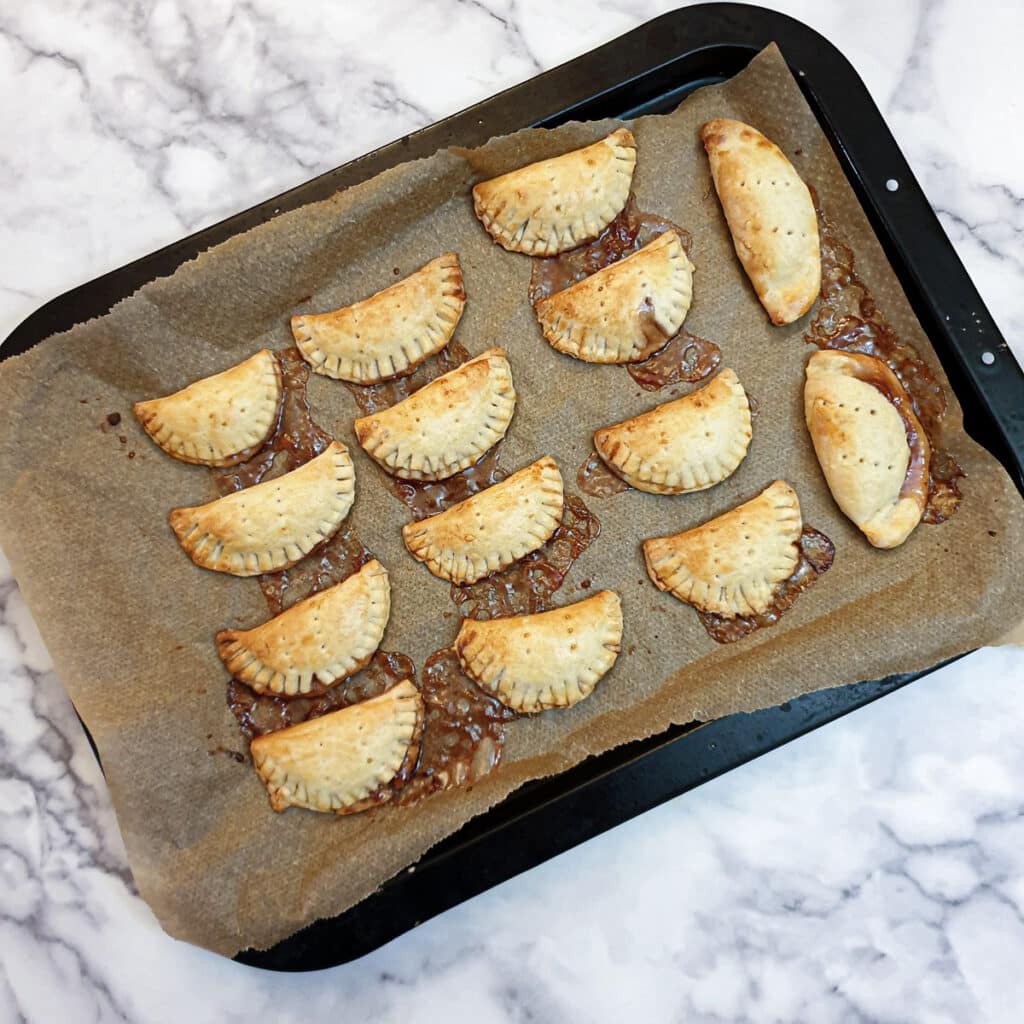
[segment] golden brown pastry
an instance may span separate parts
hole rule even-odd
[[[873,546],[890,549],[903,543],[920,521],[928,500],[930,444],[914,412],[911,399],[893,372],[884,362],[871,356],[830,350],[815,352],[807,363],[804,396],[805,419],[826,481],[840,509],[859,527]]]
[[[755,498],[692,529],[671,536],[648,539],[642,544],[648,575],[657,587],[703,611],[731,618],[762,613],[769,608],[776,586],[793,574],[799,560],[798,542],[803,528],[797,493],[787,484],[779,479]]]
[[[137,402],[133,407],[134,414],[153,441],[174,458],[190,463],[219,467],[230,466],[247,459],[262,447],[277,426],[283,389],[280,367],[274,354],[264,349],[234,367],[198,381],[169,396]]]
[[[691,302],[693,269],[676,231],[668,230],[629,256],[538,302],[535,308],[544,336],[555,349],[584,361],[599,363],[622,363],[642,360],[664,345],[682,326]]]
[[[297,316],[291,319],[291,328],[299,351],[315,372],[330,377],[359,384],[369,384],[408,374],[427,357],[443,349],[450,339],[462,314],[466,299],[458,256],[450,251],[432,260],[411,275],[366,299],[332,312]]]
[[[715,485],[730,476],[744,459],[752,437],[750,409],[746,393],[732,369],[724,369],[707,385],[694,393],[658,406],[631,419],[594,432],[594,444],[598,453],[611,470],[635,488],[652,493],[675,494],[701,490]]]
[[[422,520],[410,522],[403,527],[403,539],[410,553],[436,576],[458,584],[470,583],[504,568],[544,545],[560,524],[563,507],[563,481],[556,463],[550,456],[544,456],[531,465],[440,513]]]
[[[217,652],[228,671],[255,691],[289,697],[311,693],[315,682],[329,687],[366,666],[379,646],[390,614],[390,589],[387,571],[376,559],[372,559],[345,580],[299,602],[266,622],[249,630],[223,630],[216,635]]]
[[[571,706],[588,696],[612,666],[619,654],[622,635],[622,615],[619,595],[607,589],[577,603],[541,613],[480,621],[464,618],[454,646],[464,671],[483,689],[509,708],[526,713]]]
[[[381,695],[254,739],[250,748],[255,769],[268,792],[272,809],[279,812],[291,806],[338,814],[355,813],[391,799],[394,791],[387,787],[410,761],[417,759],[424,715],[423,701],[416,687],[406,679]]]
[[[431,382],[391,407],[356,420],[353,425],[360,445],[390,474],[406,479],[438,480],[446,478],[472,465],[506,433],[514,412],[516,396],[509,364],[503,349],[492,348]]]
[[[590,146],[532,164],[478,184],[473,189],[474,208],[477,216],[495,241],[508,250],[538,256],[550,256],[578,246],[597,237],[624,207],[628,197],[636,161],[636,144],[629,129],[621,128]]]
[[[712,177],[740,260],[773,324],[782,325],[795,321],[810,309],[820,289],[821,269],[817,220],[810,191],[781,150],[752,126],[730,119],[714,119],[703,124],[700,134],[709,158]]]
[[[354,499],[354,469],[346,446],[334,440],[323,453],[295,470],[199,506],[173,509],[167,519],[183,548],[198,566],[239,576],[250,576],[279,570],[291,566],[319,544],[333,536],[349,512]]]

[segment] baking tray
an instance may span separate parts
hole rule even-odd
[[[697,87],[722,81],[740,71],[765,45],[776,41],[829,139],[958,395],[968,432],[1000,460],[1024,494],[1024,376],[970,280],[861,79],[840,52],[823,37],[795,19],[760,8],[727,3],[699,5],[669,13],[585,55],[68,292],[44,305],[14,330],[0,350],[0,359],[22,352],[52,334],[102,314],[150,280],[167,275],[199,253],[278,214],[321,199],[403,161],[429,155],[448,145],[473,146],[522,127],[552,127],[571,119],[626,118],[669,111]],[[243,963],[284,972],[320,969],[357,958],[434,915],[679,794],[925,675],[915,672],[807,694],[777,707],[673,728],[657,736],[619,747],[557,776],[529,783],[445,840],[366,899],[339,916],[314,923],[265,951],[245,950],[234,958]]]

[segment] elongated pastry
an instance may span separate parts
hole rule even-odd
[[[821,269],[817,220],[810,191],[781,150],[752,126],[730,119],[714,119],[703,124],[700,134],[709,158],[712,177],[733,239],[735,250],[760,300],[775,325],[783,325],[795,321],[810,309],[820,289]]]
[[[369,384],[408,374],[423,360],[442,349],[449,341],[462,314],[466,298],[458,255],[451,251],[432,260],[411,275],[366,299],[332,312],[291,317],[291,328],[299,351],[316,373],[359,384]]]
[[[390,613],[390,589],[387,570],[374,558],[343,581],[299,602],[273,618],[249,630],[223,630],[216,635],[217,652],[228,671],[255,691],[289,697],[311,693],[316,682],[324,687],[338,682],[364,667],[379,647]]]
[[[759,614],[768,608],[776,586],[793,574],[799,560],[798,542],[803,528],[798,496],[789,485],[779,479],[755,498],[692,529],[671,536],[648,539],[642,544],[648,575],[658,588],[705,612],[715,613],[727,618]]]
[[[681,328],[691,302],[693,269],[676,231],[668,230],[633,254],[538,302],[535,308],[544,336],[555,349],[585,361],[599,363],[622,363],[645,359]]]
[[[815,352],[807,363],[804,396],[805,419],[820,464],[835,501],[875,547],[892,548],[903,543],[920,521],[928,500],[930,445],[909,397],[898,378],[883,361],[867,355],[829,350]]]
[[[222,497],[202,506],[175,508],[167,519],[184,549],[198,566],[239,576],[250,576],[279,570],[292,565],[319,544],[333,536],[349,512],[354,499],[354,472],[349,452],[343,444],[334,440],[320,455],[291,472]]]
[[[234,367],[198,381],[169,396],[137,402],[133,407],[134,414],[153,441],[172,457],[184,462],[219,467],[230,466],[247,459],[262,447],[277,426],[282,398],[282,381],[279,363],[271,352],[264,349]]]
[[[550,256],[578,246],[597,237],[626,205],[636,161],[636,146],[632,133],[621,127],[597,143],[556,157],[540,161],[478,184],[473,189],[474,208],[477,216],[494,240],[508,250],[538,256]]]
[[[291,806],[339,814],[356,813],[390,800],[394,794],[393,781],[416,764],[423,727],[424,707],[418,689],[406,679],[379,696],[337,710],[284,729],[257,737],[250,746],[255,770],[266,787],[273,810],[280,812]]]
[[[747,395],[732,369],[724,369],[706,386],[691,394],[660,405],[631,419],[595,432],[594,442],[597,452],[612,471],[637,489],[657,494],[676,494],[706,489],[722,481],[733,473],[745,457],[752,437],[751,418]]]
[[[469,583],[502,569],[542,546],[559,526],[563,508],[563,481],[556,463],[550,456],[546,456],[518,472],[446,510],[423,520],[410,522],[403,527],[403,539],[410,553],[436,576],[458,584]]]
[[[526,713],[571,706],[590,695],[597,683],[613,665],[619,653],[622,634],[621,602],[617,593],[606,590],[574,604],[541,613],[480,621],[464,619],[454,646],[464,671],[480,686],[507,707]]]
[[[354,429],[359,443],[388,473],[406,479],[441,480],[472,465],[505,434],[513,416],[516,398],[509,364],[503,349],[492,348],[436,379],[395,405],[354,421]]]

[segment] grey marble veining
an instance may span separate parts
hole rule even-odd
[[[0,1021],[449,1020],[453,1021],[1019,1021],[1024,1000],[1024,745],[1020,697],[1024,652],[1009,647],[978,652],[917,684],[670,803],[457,908],[355,964],[302,978],[263,975],[167,938],[134,891],[101,775],[10,572],[0,561]],[[52,1],[0,5],[0,178],[6,193],[0,221],[0,337],[48,297],[604,42],[675,4],[620,0],[515,3],[511,0],[383,0],[377,3],[159,2]],[[867,1],[857,5],[809,0],[778,5],[837,41],[861,72],[1018,358],[1024,358],[1021,236],[1024,230],[1024,143],[1009,127],[1021,121],[1015,71],[1023,17],[1016,3]]]

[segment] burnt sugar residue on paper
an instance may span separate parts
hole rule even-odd
[[[533,259],[528,295],[531,306],[613,264],[637,251],[667,230],[675,230],[679,235],[685,251],[690,254],[693,240],[687,230],[667,219],[639,210],[632,194],[623,209],[596,240],[554,257]],[[721,352],[717,345],[682,328],[670,337],[658,325],[649,308],[643,308],[638,311],[646,344],[641,360],[626,364],[627,371],[642,388],[653,391],[673,384],[696,382],[709,376],[720,364]]]
[[[942,425],[948,402],[945,390],[928,363],[911,343],[900,337],[878,308],[867,286],[856,272],[854,252],[842,240],[835,225],[825,214],[812,188],[819,224],[822,266],[821,294],[812,320],[803,339],[822,348],[860,353],[878,358],[888,365],[910,396],[914,412],[928,439],[931,449],[926,507],[921,521],[933,524],[945,522],[955,513],[961,499],[958,481],[966,475],[953,455],[942,446]],[[912,453],[914,446],[910,422],[904,417]],[[908,473],[915,471],[913,458]]]

